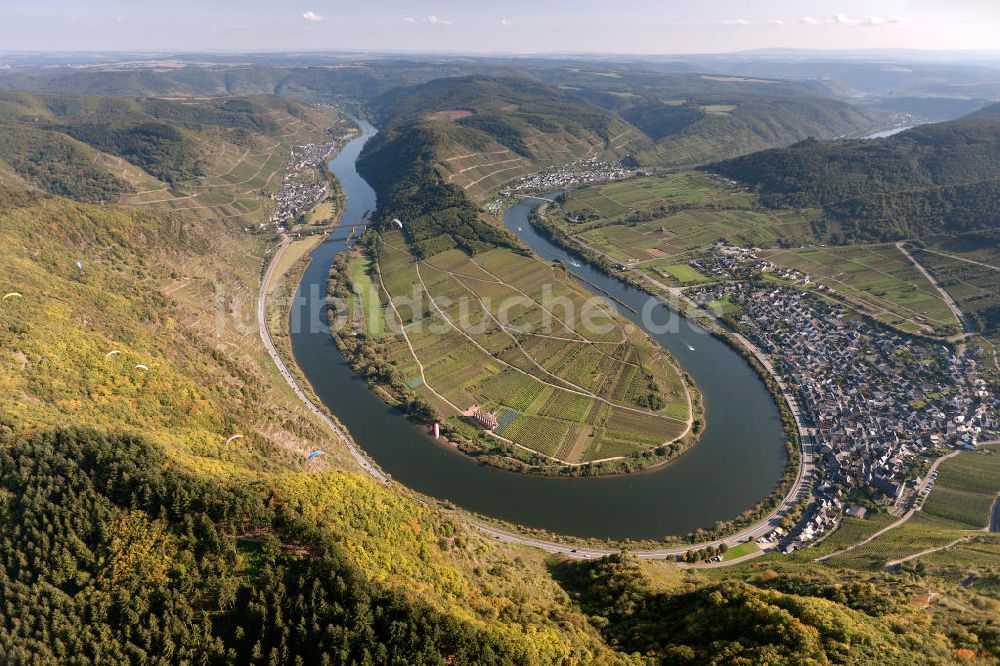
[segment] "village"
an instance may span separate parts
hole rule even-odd
[[[949,449],[975,449],[979,442],[995,438],[1000,429],[997,414],[1000,403],[979,374],[979,360],[974,349],[958,356],[946,345],[904,336],[884,326],[878,326],[822,299],[814,290],[806,291],[760,279],[760,269],[768,269],[767,263],[758,261],[752,251],[729,246],[699,267],[728,280],[689,289],[684,292],[698,304],[711,309],[726,308],[725,320],[768,356],[787,384],[794,390],[824,479],[814,490],[814,502],[795,534],[777,530],[762,541],[766,546],[781,543],[792,550],[818,538],[836,526],[843,513],[864,511],[863,507],[849,506],[848,499],[875,498],[895,510],[920,501],[921,477],[930,459]],[[784,277],[808,285],[808,276],[795,273]],[[756,280],[741,279],[758,270]]]
[[[310,144],[297,147],[291,150],[289,161],[286,167],[280,190],[270,196],[276,204],[269,218],[269,224],[279,227],[283,226],[300,211],[305,210],[325,197],[329,192],[329,185],[325,178],[320,176],[320,167],[334,152],[336,144],[331,142],[323,144]]]
[[[553,192],[584,184],[610,182],[627,178],[637,174],[634,170],[625,167],[622,162],[601,161],[596,157],[588,157],[557,167],[530,174],[512,182],[499,192],[497,197],[483,205],[483,210],[496,216],[509,205],[512,197],[530,193]]]

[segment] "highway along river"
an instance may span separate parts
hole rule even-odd
[[[673,464],[645,473],[599,478],[551,478],[512,473],[485,466],[432,439],[427,432],[384,403],[344,361],[321,320],[329,265],[347,243],[332,237],[314,251],[291,313],[293,351],[298,364],[322,401],[347,426],[357,443],[396,481],[429,496],[447,500],[484,515],[568,535],[622,539],[658,539],[733,518],[765,497],[779,480],[785,463],[784,438],[777,408],[759,377],[742,357],[721,342],[683,321],[679,333],[654,335],[693,377],[705,399],[707,427],[700,442]],[[330,165],[348,197],[343,222],[357,220],[376,207],[375,193],[355,170],[355,159],[376,129],[362,120],[363,135],[348,144]],[[569,255],[535,232],[527,220],[536,201],[529,200],[509,208],[504,223],[544,259],[572,260]],[[648,296],[587,266],[568,265],[571,271],[640,311]],[[657,305],[653,320],[661,324],[672,314],[663,305]],[[637,315],[620,308],[623,314],[638,322]]]

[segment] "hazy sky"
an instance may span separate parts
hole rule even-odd
[[[165,49],[260,50],[371,49],[533,52],[564,51],[657,53],[718,52],[767,47],[846,48],[996,49],[1000,47],[1000,0],[706,0],[702,2],[660,0],[364,0],[355,3],[336,0],[0,0],[0,50],[148,50]]]

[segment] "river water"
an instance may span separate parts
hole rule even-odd
[[[292,349],[299,365],[320,398],[347,427],[356,441],[394,480],[431,497],[445,499],[480,514],[564,534],[619,539],[656,539],[712,525],[715,521],[731,519],[769,494],[781,476],[785,464],[784,439],[778,411],[760,378],[740,355],[687,321],[678,321],[677,332],[653,336],[676,356],[702,391],[707,412],[707,427],[699,443],[670,466],[644,473],[600,478],[550,478],[511,473],[481,464],[434,440],[424,428],[411,423],[399,411],[386,405],[350,368],[339,353],[323,320],[325,287],[330,262],[346,245],[344,240],[329,239],[314,251],[291,312]],[[358,220],[376,207],[375,193],[353,168],[364,143],[376,132],[370,124],[360,120],[363,135],[348,144],[330,165],[348,197],[342,222]],[[527,218],[537,201],[529,200],[507,209],[504,223],[542,258],[572,261],[570,256],[534,231]],[[641,312],[648,296],[589,267],[569,265],[570,270]],[[664,324],[673,313],[659,303],[651,309],[654,323]],[[621,308],[622,314],[641,324],[638,316]]]

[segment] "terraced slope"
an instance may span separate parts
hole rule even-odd
[[[476,76],[435,80],[420,85],[392,90],[373,101],[372,108],[380,122],[411,141],[421,140],[422,150],[445,182],[456,185],[473,200],[481,201],[505,183],[546,166],[561,164],[592,156],[615,158],[630,154],[650,143],[642,133],[611,112],[573,97],[562,91],[527,79],[497,78]],[[381,148],[377,139],[372,148],[373,154]],[[418,140],[414,136],[418,127],[421,133]]]
[[[324,142],[331,119],[330,112],[274,97],[170,100],[150,98],[114,98],[0,93],[0,133],[4,138],[0,152],[0,184],[32,187],[84,201],[121,201],[135,204],[168,203],[175,209],[214,209],[203,213],[203,218],[241,218],[262,206],[257,195],[275,185],[274,177],[287,161],[288,149],[298,143]]]

